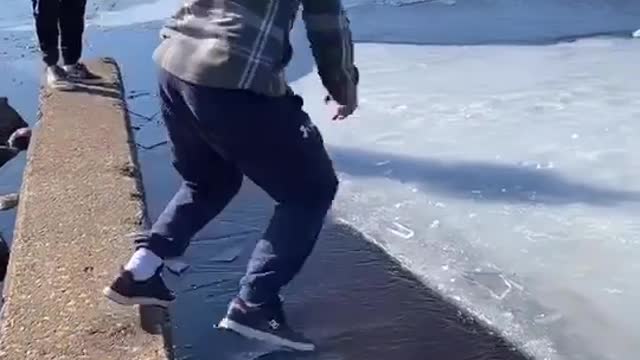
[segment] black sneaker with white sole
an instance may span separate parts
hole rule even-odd
[[[121,305],[153,305],[167,307],[175,300],[175,296],[166,286],[161,276],[162,267],[160,267],[152,277],[144,281],[136,281],[130,271],[122,270],[120,274],[111,285],[103,290],[103,294],[109,299]]]
[[[281,304],[272,308],[252,306],[248,306],[242,299],[236,298],[230,304],[226,316],[218,323],[218,328],[230,330],[248,338],[264,341],[272,344],[300,351],[315,351],[315,346],[312,341],[300,334],[292,330],[287,324]]]

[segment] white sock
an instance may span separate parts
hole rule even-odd
[[[163,262],[162,259],[147,248],[141,248],[136,250],[129,261],[125,266],[124,269],[131,272],[133,275],[135,281],[143,281],[152,277]]]

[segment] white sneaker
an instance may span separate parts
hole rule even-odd
[[[63,91],[67,90],[71,90],[74,88],[73,84],[69,82],[67,76],[65,72],[62,68],[56,65],[46,67],[46,82],[48,87],[55,89]]]
[[[74,80],[84,80],[95,79],[96,75],[92,74],[84,64],[81,63],[77,63],[72,65],[63,65],[63,69],[66,73],[67,77]]]

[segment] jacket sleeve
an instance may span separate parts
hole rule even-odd
[[[345,104],[350,97],[349,91],[354,92],[359,80],[358,70],[354,64],[354,52],[349,20],[340,0],[302,0],[302,16],[321,80],[331,97],[340,104]]]

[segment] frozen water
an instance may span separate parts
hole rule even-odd
[[[181,0],[157,0],[137,1],[119,1],[111,0],[118,5],[111,8],[97,7],[95,14],[92,18],[91,24],[99,26],[111,27],[116,26],[129,25],[137,23],[141,23],[164,19],[170,16],[177,10]],[[126,16],[122,15],[126,10]],[[101,12],[102,8],[106,9]]]
[[[191,265],[181,259],[167,259],[164,261],[164,265],[168,268],[168,270],[174,273],[175,274],[179,275],[185,272],[190,266]]]
[[[633,0],[606,1],[602,0],[575,1],[565,0],[460,0],[454,3],[438,1],[423,2],[402,6],[371,5],[356,1],[350,11],[352,25],[359,41],[454,45],[497,43],[519,44],[532,42],[547,43],[560,39],[570,39],[600,35],[613,35],[629,37],[639,27],[640,11],[640,3]],[[383,21],[379,18],[384,13]]]
[[[129,25],[163,19],[175,12],[181,0],[88,0],[86,14],[87,22],[90,26],[94,25],[110,27],[115,26]],[[0,13],[0,30],[16,30],[31,31],[33,27],[31,1],[17,0],[3,0],[3,9]]]
[[[629,2],[537,2],[497,1],[449,4],[427,2],[413,6],[397,7],[354,6],[350,12],[357,41],[357,60],[362,72],[361,107],[356,117],[338,125],[327,120],[331,115],[321,101],[324,92],[314,74],[304,75],[293,84],[307,98],[307,108],[325,134],[343,180],[335,211],[343,220],[356,226],[431,285],[539,358],[560,359],[632,359],[640,349],[640,315],[635,305],[640,298],[638,255],[640,222],[636,221],[640,188],[637,184],[639,159],[634,155],[640,92],[634,69],[640,58],[640,43],[622,38],[630,36],[640,19],[640,5]],[[598,38],[590,35],[613,35],[621,38]],[[561,43],[557,40],[586,39]]]
[[[331,114],[321,101],[324,91],[314,73],[295,80],[295,88],[306,96],[306,107],[325,134],[343,180],[335,211],[343,220],[355,225],[430,284],[541,359],[632,359],[640,350],[640,314],[636,305],[640,297],[638,258],[640,254],[638,210],[640,192],[636,138],[640,101],[640,86],[635,69],[640,58],[640,42],[615,38],[598,38],[544,45],[480,45],[469,47],[371,43],[357,44],[356,51],[362,75],[361,108],[354,118],[339,124],[328,121]]]

